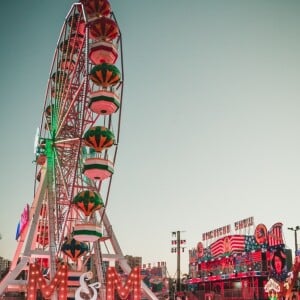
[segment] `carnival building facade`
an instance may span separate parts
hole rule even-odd
[[[283,223],[276,223],[268,229],[264,224],[254,225],[253,217],[251,217],[234,223],[234,231],[229,225],[207,232],[202,235],[202,241],[198,242],[197,247],[189,251],[189,275],[188,288],[191,294],[197,299],[203,299],[207,300],[218,299],[280,299],[289,295],[294,299],[299,299],[295,287],[297,281],[299,269],[297,256],[292,262],[292,253],[290,249],[286,249],[282,232]]]

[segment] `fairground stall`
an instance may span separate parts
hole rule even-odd
[[[202,241],[198,242],[197,247],[189,251],[189,273],[188,288],[190,296],[194,299],[281,299],[281,297],[291,296],[287,299],[298,299],[298,295],[295,287],[299,271],[297,255],[293,264],[291,249],[286,249],[282,233],[282,223],[276,223],[268,229],[263,223],[255,225],[253,216],[252,217],[235,222],[233,226],[227,225],[202,234]]]

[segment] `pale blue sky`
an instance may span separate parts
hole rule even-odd
[[[124,253],[143,257],[143,263],[166,261],[171,276],[176,271],[176,256],[170,252],[172,231],[181,230],[189,248],[194,247],[201,238],[203,232],[252,216],[257,224],[262,222],[269,228],[277,221],[284,223],[284,234],[287,246],[294,248],[293,233],[286,227],[299,225],[300,171],[300,83],[300,1],[252,0],[188,0],[184,1],[166,0],[112,0],[111,4],[121,29],[123,42],[125,80],[120,141],[108,209],[108,214]],[[2,235],[0,255],[11,259],[16,246],[14,239],[16,226],[24,205],[32,201],[34,177],[33,146],[35,132],[40,123],[48,74],[61,27],[73,1],[51,0],[6,1],[1,7],[0,31],[1,35],[0,78],[1,101],[0,136],[2,143],[0,159],[2,170],[0,228]],[[182,269],[187,272],[187,250],[182,257]]]

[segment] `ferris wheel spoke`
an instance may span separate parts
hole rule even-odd
[[[62,166],[63,164],[57,150],[55,148],[55,154],[56,173],[55,178],[56,182],[56,186],[59,187],[60,191],[59,191],[63,196],[63,200],[65,201],[62,201],[59,199],[56,200],[60,203],[69,203],[71,200],[69,192],[68,181],[69,178],[68,177],[65,170]]]
[[[84,86],[84,81],[83,81],[78,88],[73,98],[70,102],[68,107],[67,108],[63,107],[60,112],[58,122],[58,126],[56,134],[58,136],[60,136],[61,132],[63,129],[68,130],[73,124],[79,120],[75,118],[81,117],[80,116],[80,112],[73,111],[75,106],[76,100],[79,104],[78,98],[82,92],[82,90]]]

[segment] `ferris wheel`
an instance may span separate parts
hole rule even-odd
[[[121,51],[121,35],[116,21],[107,1],[83,1],[79,4],[74,4],[66,19],[58,41],[52,64],[46,94],[43,113],[36,146],[36,188],[37,208],[39,215],[36,226],[37,230],[30,233],[30,240],[34,241],[36,250],[49,250],[48,268],[54,274],[58,260],[70,260],[76,264],[81,255],[80,263],[88,263],[88,259],[84,260],[85,255],[91,260],[92,253],[99,281],[103,283],[102,260],[99,240],[104,239],[111,234],[105,225],[104,219],[118,145],[123,81],[123,73]]]
[[[91,269],[95,272],[97,281],[104,287],[99,293],[100,299],[105,299],[105,269],[107,265],[106,257],[117,260],[125,273],[129,273],[130,269],[124,257],[107,215],[109,196],[117,153],[119,140],[124,77],[121,34],[118,24],[107,0],[81,0],[81,2],[73,4],[66,18],[60,33],[53,59],[48,80],[41,122],[35,138],[36,171],[34,189],[34,197],[30,210],[30,223],[21,234],[9,274],[0,284],[0,295],[15,284],[16,291],[22,291],[22,284],[26,286],[26,280],[21,282],[16,279],[26,267],[29,262],[36,261],[48,272],[50,278],[55,274],[59,262],[67,262],[72,271],[79,273]],[[149,299],[157,299],[144,284],[144,290]]]

